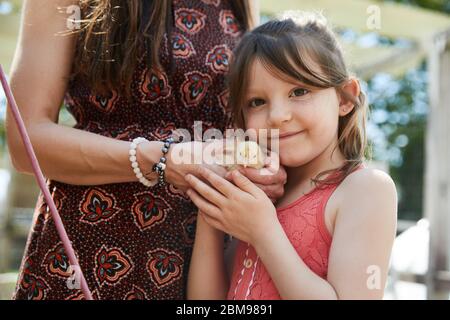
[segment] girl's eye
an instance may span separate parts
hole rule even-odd
[[[300,97],[305,95],[309,93],[310,91],[306,89],[302,88],[298,88],[294,90],[291,95],[292,96],[296,97]]]
[[[249,107],[254,108],[265,104],[265,101],[262,99],[257,98],[255,99],[251,99],[253,100],[249,101]]]

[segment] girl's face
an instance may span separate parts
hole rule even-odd
[[[244,111],[247,129],[269,129],[268,135],[269,139],[267,146],[271,147],[270,134],[270,129],[279,129],[279,152],[281,164],[288,167],[297,167],[308,163],[319,156],[326,150],[334,148],[338,135],[338,121],[340,113],[339,100],[336,90],[333,88],[314,90],[309,89],[300,82],[296,83],[279,79],[267,70],[259,60],[255,59],[250,69],[249,85],[244,102]],[[286,134],[290,136],[282,137]]]

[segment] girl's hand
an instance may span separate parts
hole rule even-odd
[[[287,176],[286,172],[284,168],[280,163],[279,159],[279,155],[274,152],[271,152],[271,155],[266,158],[266,163],[264,168],[258,170],[250,167],[242,167],[237,169],[250,180],[266,194],[274,204],[280,198],[284,195],[284,186],[287,181]],[[225,177],[229,180],[230,171]]]
[[[187,192],[191,199],[200,210],[200,214],[205,221],[213,227],[251,244],[257,242],[260,237],[264,237],[269,229],[278,221],[275,207],[265,193],[237,170],[232,171],[231,177],[235,185],[206,168],[200,168],[198,172],[211,186],[193,175],[188,174],[185,179],[191,187]]]
[[[196,235],[200,234],[201,233],[205,233],[211,236],[212,237],[220,237],[223,242],[224,236],[225,236],[223,231],[213,227],[204,218],[208,216],[200,210],[199,209],[198,213],[196,229]]]

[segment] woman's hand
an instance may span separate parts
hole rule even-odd
[[[192,142],[184,142],[173,144],[166,155],[166,162],[165,177],[167,182],[184,191],[185,191],[189,188],[189,184],[186,182],[185,177],[187,174],[200,175],[199,170],[203,167],[207,167],[218,175],[224,177],[227,171],[224,167],[214,163],[214,160],[205,149],[210,147],[213,142],[190,141]],[[158,162],[159,158],[155,161]]]
[[[211,186],[193,175],[187,175],[186,180],[192,188],[186,192],[199,209],[202,216],[208,224],[243,241],[253,244],[258,241],[259,237],[263,237],[274,223],[278,223],[275,207],[265,193],[247,178],[236,170],[231,173],[231,177],[235,185],[206,168],[200,168],[198,172]]]
[[[165,173],[166,181],[185,192],[189,187],[189,184],[185,181],[185,177],[188,173],[200,177],[199,168],[206,167],[220,176],[232,182],[232,177],[227,175],[227,171],[224,167],[217,165],[215,155],[222,151],[223,145],[223,141],[219,140],[214,140],[206,142],[195,141],[173,144],[166,156],[167,162]],[[283,195],[286,181],[286,173],[283,167],[279,165],[279,158],[276,153],[272,153],[270,157],[267,157],[266,166],[259,170],[248,167],[247,168],[241,167],[239,170],[258,187],[274,202]],[[161,155],[162,142],[153,141],[141,144],[142,152],[145,157],[143,168],[149,168],[150,172],[153,164],[158,162]],[[145,175],[149,178],[153,178],[157,175],[154,173],[151,175]],[[140,157],[138,154],[138,162],[140,162]],[[154,143],[157,143],[156,150]]]

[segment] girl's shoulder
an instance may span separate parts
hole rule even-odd
[[[356,214],[360,216],[362,212],[377,212],[382,215],[385,212],[390,215],[396,215],[397,201],[397,194],[395,184],[391,177],[386,172],[372,168],[364,167],[353,172],[346,177],[337,188],[335,192],[335,196],[339,212],[349,212],[348,215]]]
[[[390,175],[383,171],[375,168],[362,167],[360,170],[356,170],[351,173],[344,179],[339,187],[346,189],[351,189],[351,190],[363,188],[368,188],[374,191],[373,189],[384,188],[386,187],[395,189],[395,184]]]

